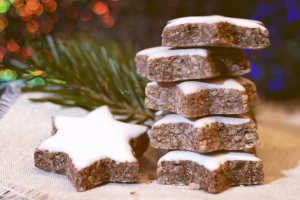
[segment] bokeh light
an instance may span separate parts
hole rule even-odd
[[[42,5],[41,3],[35,13],[37,16],[41,16],[43,14],[44,8]]]
[[[34,76],[40,76],[44,75],[44,71],[40,70],[33,70],[35,71],[31,71],[30,74]]]
[[[5,82],[12,81],[17,79],[17,73],[14,71],[10,69],[1,69],[0,72],[0,82]]]
[[[20,49],[20,47],[18,43],[13,39],[9,39],[7,42],[6,47],[9,52],[15,53],[19,51]]]
[[[28,33],[33,34],[35,34],[39,29],[39,25],[37,21],[36,20],[32,20],[26,23],[26,28],[28,32]]]
[[[47,84],[46,83],[46,81],[41,77],[37,77],[35,78],[34,78],[30,80],[29,80],[26,82],[28,86],[39,86]]]
[[[46,11],[51,13],[56,11],[57,7],[57,5],[56,1],[52,0],[44,0],[42,1],[45,6],[45,9]]]
[[[9,0],[0,0],[0,13],[2,14],[6,13],[9,9],[11,4]]]
[[[104,3],[100,1],[96,2],[93,6],[93,12],[98,15],[103,15],[108,13],[108,8],[107,4]]]
[[[102,20],[104,27],[108,28],[112,28],[114,26],[115,22],[114,18],[111,17],[111,15],[107,15],[109,14],[102,16]]]
[[[26,4],[25,8],[27,11],[27,12],[32,14],[36,12],[39,8],[40,6],[40,2],[37,0],[28,0]]]

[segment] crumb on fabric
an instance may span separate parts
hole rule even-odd
[[[200,185],[195,183],[190,183],[189,186],[190,189],[195,190],[199,190],[200,189]]]

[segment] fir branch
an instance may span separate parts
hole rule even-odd
[[[77,37],[67,41],[55,40],[49,36],[43,41],[32,45],[32,59],[24,61],[16,60],[11,60],[11,64],[23,71],[34,70],[43,70],[46,75],[46,85],[37,87],[26,87],[23,91],[38,91],[51,94],[43,98],[32,100],[42,102],[47,101],[69,107],[78,106],[88,110],[91,110],[102,105],[108,105],[114,114],[119,116],[124,121],[132,121],[136,123],[143,123],[148,120],[153,118],[153,113],[144,107],[144,89],[146,81],[136,73],[133,60],[134,52],[127,46],[123,46],[113,41],[100,42],[86,37]]]

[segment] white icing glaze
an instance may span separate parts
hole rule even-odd
[[[209,125],[218,121],[212,116],[211,117],[207,117],[201,118],[193,122],[194,126],[198,128],[205,127],[207,125]]]
[[[168,47],[160,46],[156,47],[154,47],[145,49],[138,52],[137,53],[136,55],[144,55],[148,56],[154,53],[158,53],[164,51],[166,51],[171,48]]]
[[[212,171],[216,170],[223,164],[227,161],[232,161],[236,160],[241,161],[260,161],[260,159],[252,154],[240,152],[231,152],[208,155],[201,154],[188,151],[171,151],[166,154],[159,159],[158,163],[160,163],[163,161],[191,161],[203,166],[210,171]]]
[[[240,84],[237,80],[233,79],[227,79],[225,80],[219,80],[212,82],[192,81],[186,81],[178,83],[177,86],[184,94],[189,94],[193,93],[206,89],[233,89],[242,91],[246,91],[245,90],[244,86]],[[149,86],[156,86],[160,85],[156,82],[155,81],[147,83],[146,87]]]
[[[146,88],[148,86],[158,86],[158,83],[153,81],[154,82],[149,82],[146,84]]]
[[[155,116],[159,116],[163,114],[165,112],[160,110],[156,112],[155,111]]]
[[[60,116],[55,118],[54,122],[57,129],[57,133],[44,141],[39,148],[41,150],[47,150],[51,152],[63,152],[69,155],[74,165],[78,170],[82,169],[103,158],[109,158],[118,162],[135,162],[136,158],[133,156],[131,147],[129,143],[129,139],[137,137],[146,131],[147,127],[139,125],[130,124],[116,121],[113,117],[107,106],[103,106],[91,112],[86,116],[81,118]]]
[[[172,123],[193,123],[192,121],[180,115],[174,114],[169,114],[165,116],[164,117],[157,121],[153,124],[153,127],[156,126],[163,124]]]
[[[169,27],[184,24],[190,24],[205,23],[210,24],[214,23],[225,22],[238,26],[250,28],[258,28],[264,30],[266,29],[262,22],[256,20],[244,19],[228,17],[215,15],[211,15],[213,16],[195,16],[185,17],[174,19],[169,21],[166,27]]]
[[[154,47],[142,50],[136,53],[138,54],[135,55],[144,55],[148,56],[148,59],[150,59],[162,57],[178,56],[187,55],[198,55],[204,57],[206,57],[208,54],[208,50],[201,48],[180,49],[170,49],[169,47],[165,47],[161,46],[159,47]]]
[[[153,127],[158,126],[162,124],[175,123],[186,123],[191,124],[198,128],[205,127],[203,126],[209,125],[216,122],[235,125],[244,124],[250,122],[250,119],[248,118],[229,117],[217,116],[212,116],[200,118],[196,120],[191,120],[180,115],[176,114],[168,114],[161,119],[154,123]]]
[[[188,81],[182,82],[176,85],[181,89],[181,91],[185,94],[189,94],[197,92],[204,89],[215,89],[213,88],[220,89],[233,89],[237,90],[244,91],[245,89],[239,82],[234,79],[227,79],[224,81],[212,82],[191,81]]]
[[[190,55],[198,55],[202,57],[206,57],[208,55],[208,51],[206,49],[196,48],[192,48],[190,49],[177,49],[171,50],[173,49],[167,49],[155,52],[150,53],[147,55],[149,55],[148,59],[151,59],[163,57],[179,56]]]
[[[230,117],[214,116],[213,118],[218,122],[226,124],[234,124],[232,125],[244,124],[250,122],[250,118],[244,118]]]

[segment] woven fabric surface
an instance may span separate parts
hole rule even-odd
[[[234,187],[222,193],[215,195],[209,194],[203,191],[191,190],[187,187],[183,186],[171,186],[159,185],[154,181],[150,181],[137,184],[124,184],[110,183],[85,192],[77,192],[65,176],[45,172],[34,167],[33,162],[33,154],[34,150],[40,143],[44,139],[50,136],[51,128],[51,116],[58,115],[73,115],[80,116],[86,113],[84,110],[76,108],[72,109],[64,109],[59,106],[49,103],[33,103],[28,99],[42,94],[22,94],[15,103],[0,121],[0,199],[21,199],[26,200],[31,199],[38,200],[45,199],[62,200],[66,199],[79,200],[118,199],[141,199],[145,200],[149,199],[170,199],[174,200],[181,199],[208,199],[220,200],[245,199],[298,199],[300,195],[300,134],[297,128],[281,124],[273,123],[269,120],[266,122],[258,116],[259,124],[259,131],[261,139],[261,143],[258,148],[258,156],[264,160],[264,165],[266,177],[265,184],[260,186],[238,187]],[[154,150],[148,150],[142,163],[143,173],[146,177],[155,173],[155,164],[158,156]],[[276,112],[273,112],[271,117],[276,118]]]

